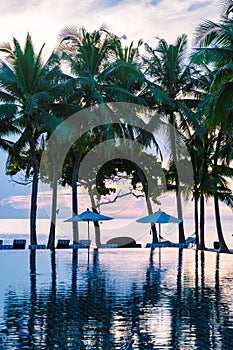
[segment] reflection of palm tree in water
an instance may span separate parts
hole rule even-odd
[[[35,320],[36,316],[37,300],[36,280],[36,251],[31,249],[30,254],[30,292],[31,306],[29,312],[28,326],[29,338],[29,346],[33,346],[33,337],[35,336],[34,331],[35,333]]]
[[[114,283],[110,278],[101,263],[99,252],[91,256],[92,260],[87,271],[82,271],[82,265],[78,261],[81,255],[73,253],[68,285],[58,284],[55,253],[51,254],[51,279],[49,289],[43,288],[41,295],[37,285],[40,280],[36,274],[36,261],[41,255],[33,250],[30,254],[30,293],[21,291],[20,295],[11,290],[6,294],[5,305],[5,326],[8,333],[6,339],[7,343],[5,348],[40,348],[49,349],[60,348],[85,349],[89,346],[96,349],[104,349],[109,350],[117,347],[133,349],[135,345],[139,349],[153,349],[154,343],[154,335],[146,328],[151,317],[150,312],[162,306],[158,302],[159,298],[164,297],[161,293],[160,280],[156,266],[158,254],[151,252],[144,285],[143,291],[134,284],[129,295],[120,302],[116,298],[116,291]],[[228,304],[225,298],[227,289],[222,290],[228,279],[220,281],[220,258],[220,254],[216,254],[215,288],[210,288],[206,282],[205,274],[211,252],[193,252],[196,259],[193,279],[182,280],[182,263],[183,251],[179,250],[177,266],[177,285],[172,292],[172,296],[165,296],[165,300],[170,299],[171,321],[171,349],[182,349],[181,338],[188,348],[199,349],[207,349],[211,348],[232,349],[232,322]],[[126,330],[123,342],[113,333],[113,329]],[[198,278],[198,267],[201,273]],[[193,286],[189,285],[193,282]]]
[[[146,277],[146,281],[143,287],[143,303],[144,305],[149,304],[152,306],[156,304],[158,301],[160,297],[160,293],[161,273],[161,261],[159,261],[159,265],[157,269],[155,269],[154,264],[154,250],[151,250],[150,252],[149,267],[147,268]]]
[[[219,271],[220,259],[220,255],[218,252],[216,255],[216,262],[215,279],[215,297],[216,295],[215,302],[215,310],[217,318],[217,322],[220,323],[220,308],[219,303],[221,299],[221,292],[219,280]]]
[[[171,320],[171,344],[173,347],[173,349],[180,349],[181,331],[181,317],[182,311],[184,307],[182,297],[182,276],[183,254],[183,249],[179,249],[178,254],[177,276],[177,287],[176,294],[172,297]]]
[[[201,289],[202,299],[205,295],[204,293],[205,291],[205,255],[204,251],[201,251]]]
[[[56,291],[56,254],[55,250],[51,250],[50,255],[51,278],[51,286],[50,291],[47,298],[46,307],[46,329],[45,333],[46,339],[45,338],[46,348],[50,349],[51,348],[56,344],[57,330],[55,330],[58,319],[60,316],[59,308],[58,307],[56,297],[57,292]]]
[[[199,255],[199,251],[200,250],[196,249],[195,254],[195,300],[197,304],[199,301],[199,272],[198,274],[199,268],[199,264],[198,259]]]
[[[55,251],[51,251],[51,288],[52,294],[51,292],[54,301],[56,301],[56,278],[57,280],[56,275],[56,258]]]
[[[187,288],[184,294],[185,298],[185,305],[186,315],[184,322],[189,324],[190,329],[192,328],[195,333],[192,336],[194,349],[208,349],[213,347],[224,349],[228,349],[228,347],[222,347],[223,337],[219,343],[220,336],[219,332],[222,327],[218,327],[221,323],[218,314],[220,309],[223,307],[221,302],[221,308],[219,303],[220,299],[219,278],[219,255],[216,256],[215,286],[215,290],[207,286],[205,281],[206,279],[205,275],[206,267],[205,254],[209,254],[205,252],[196,251],[195,256],[195,284],[194,288]],[[200,282],[198,272],[199,268],[199,257],[200,259]]]
[[[72,259],[72,275],[71,292],[72,297],[74,304],[77,299],[76,297],[77,291],[77,278],[78,260],[78,250],[74,249],[73,248]]]

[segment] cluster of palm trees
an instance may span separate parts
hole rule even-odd
[[[176,192],[178,215],[182,219],[180,181],[175,165],[179,155],[176,148],[176,132],[184,141],[190,155],[193,169],[193,195],[196,238],[199,249],[205,249],[205,200],[210,197],[214,198],[216,225],[221,251],[228,252],[221,226],[219,199],[233,208],[233,196],[228,181],[233,175],[232,163],[233,127],[233,3],[228,0],[223,3],[223,11],[218,22],[204,21],[196,29],[194,47],[190,53],[187,36],[184,34],[178,37],[174,44],[169,44],[163,39],[158,39],[157,46],[153,48],[146,44],[141,40],[136,44],[124,45],[124,37],[120,38],[112,33],[104,26],[90,33],[83,27],[79,29],[72,27],[63,29],[59,36],[59,44],[47,61],[42,61],[43,46],[36,55],[29,33],[23,49],[17,40],[13,38],[13,45],[3,44],[0,49],[4,57],[0,64],[0,145],[9,155],[6,167],[7,174],[14,175],[22,171],[32,179],[30,222],[31,244],[37,244],[36,225],[37,201],[40,159],[50,135],[69,116],[77,112],[114,102],[123,102],[146,106],[155,111],[172,126],[169,138],[171,151],[169,168],[166,172],[167,184]],[[65,161],[63,175],[53,174],[50,181],[55,189],[58,180],[72,185],[73,192],[72,207],[73,213],[77,215],[77,175],[82,160],[92,147],[107,139],[117,137],[137,138],[146,146],[157,143],[152,133],[137,129],[123,122],[121,126],[114,124],[109,127],[99,127],[86,133],[73,144]],[[55,226],[56,192],[54,192],[54,207],[48,247],[54,249]],[[179,241],[184,242],[184,231],[182,223],[179,228]],[[7,139],[10,134],[17,134],[17,141],[13,142]],[[143,187],[146,191],[145,182]]]

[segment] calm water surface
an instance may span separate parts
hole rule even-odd
[[[1,276],[0,295],[0,348],[5,349],[141,349],[233,349],[233,272],[232,255],[168,248],[151,251],[147,249],[117,249],[90,250],[89,254],[85,248],[76,253],[71,250],[58,250],[54,253],[47,251],[0,251],[0,272]]]

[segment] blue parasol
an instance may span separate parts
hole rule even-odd
[[[89,227],[89,223],[90,221],[94,222],[95,221],[99,221],[112,220],[113,218],[100,214],[96,213],[93,212],[88,209],[87,210],[81,213],[80,214],[66,220],[64,222],[84,221],[88,222],[88,241],[90,238]]]

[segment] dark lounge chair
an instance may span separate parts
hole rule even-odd
[[[26,239],[14,239],[13,242],[13,249],[25,249],[26,243]]]
[[[56,248],[59,249],[65,249],[70,248],[70,240],[62,239],[58,239],[57,246]]]

